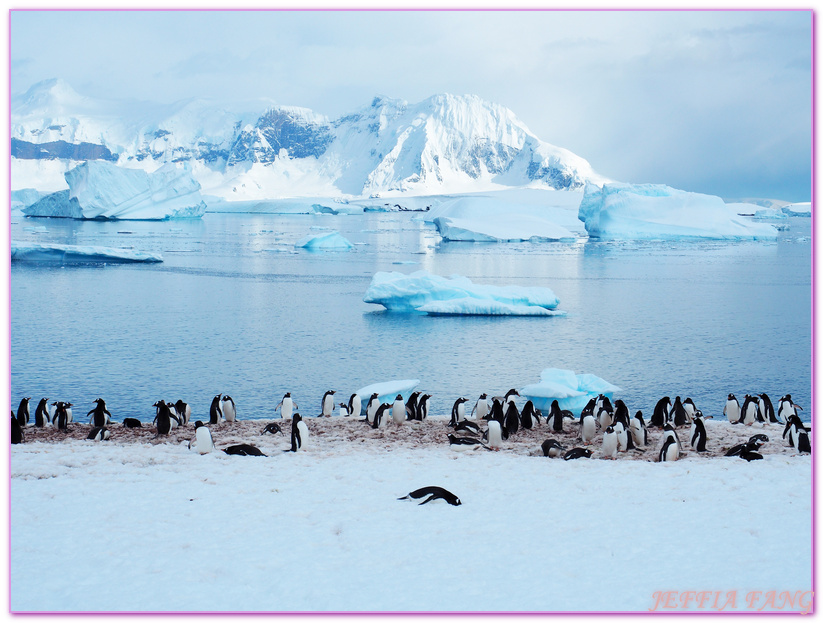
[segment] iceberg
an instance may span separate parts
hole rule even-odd
[[[306,236],[294,245],[297,248],[303,248],[313,251],[340,250],[350,250],[354,245],[348,240],[336,231],[330,231],[319,234]]]
[[[22,209],[22,211],[26,216],[33,217],[48,217],[80,219],[84,218],[82,210],[77,202],[70,201],[70,190],[62,190],[50,194]]]
[[[571,411],[578,416],[590,399],[602,394],[612,398],[614,392],[620,391],[620,388],[593,374],[576,374],[570,370],[551,368],[546,368],[541,373],[540,382],[519,389],[521,396],[531,399],[535,406],[545,413],[549,411],[553,400],[557,400],[561,409]]]
[[[69,186],[68,201],[63,201],[63,195],[54,196],[50,203],[35,210],[24,209],[25,214],[33,216],[51,216],[90,219],[161,220],[177,218],[200,218],[205,213],[206,205],[200,193],[200,186],[185,167],[181,168],[172,163],[167,164],[152,173],[137,169],[127,169],[103,160],[90,160],[66,172],[64,177]],[[44,209],[49,213],[40,213]]]
[[[382,305],[389,310],[402,312],[423,311],[430,313],[467,314],[476,315],[483,307],[494,315],[500,314],[504,308],[493,303],[520,309],[530,307],[551,311],[560,303],[551,289],[543,287],[499,286],[474,284],[468,278],[457,275],[447,278],[430,274],[425,271],[418,271],[407,275],[397,272],[378,272],[373,276],[372,281],[363,298],[364,302]],[[508,309],[508,315],[517,310]],[[439,305],[446,301],[451,305]],[[532,313],[544,314],[532,309]]]
[[[419,307],[416,310],[434,316],[467,315],[498,316],[559,316],[566,315],[565,311],[553,310],[533,305],[512,305],[496,300],[486,300],[467,297],[443,301],[434,301]]]
[[[636,185],[623,183],[607,183],[601,188],[588,183],[577,214],[590,236],[605,239],[777,239],[777,230],[769,224],[757,223],[740,216],[719,197],[678,190],[665,185],[651,184]]]
[[[129,263],[136,262],[155,263],[164,261],[161,254],[137,251],[132,249],[127,249],[93,246],[86,246],[51,244],[41,244],[11,241],[11,261],[29,261],[63,263],[86,263],[90,262],[103,263]]]
[[[782,211],[789,216],[811,217],[811,202],[803,202],[801,203],[796,203],[787,205],[782,207]]]
[[[780,210],[773,208],[763,208],[757,210],[754,214],[754,219],[786,219],[790,216],[782,210]]]
[[[360,389],[355,392],[361,399],[361,411],[365,411],[369,399],[373,393],[377,393],[379,402],[393,402],[397,394],[401,394],[406,401],[413,390],[421,381],[414,379],[412,380],[396,380],[372,384]]]

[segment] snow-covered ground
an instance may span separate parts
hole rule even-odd
[[[279,419],[286,435],[259,435],[265,421],[225,423],[212,427],[218,449],[241,440],[257,444],[268,457],[229,456],[219,452],[200,456],[179,443],[194,436],[191,428],[155,441],[152,430],[128,431],[115,424],[112,442],[83,441],[88,425],[75,424],[69,440],[35,441],[35,431],[27,430],[27,443],[11,447],[11,611],[97,610],[118,611],[644,611],[654,608],[660,591],[716,591],[736,592],[735,604],[724,611],[746,611],[749,591],[809,591],[811,575],[811,473],[809,456],[797,456],[780,440],[780,426],[766,427],[771,441],[763,447],[764,461],[698,456],[690,451],[679,462],[651,463],[652,449],[631,459],[562,461],[537,456],[540,440],[550,435],[546,429],[519,433],[499,451],[453,452],[446,442],[446,418],[373,430],[350,418],[308,419],[311,436],[306,452],[288,453],[288,423]],[[461,498],[462,506],[396,500],[415,489],[431,485],[443,486]],[[764,430],[708,420],[709,440],[738,438]]]

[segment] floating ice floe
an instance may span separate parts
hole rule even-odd
[[[780,210],[773,208],[762,208],[757,210],[754,214],[754,219],[770,219],[768,220],[777,219],[786,219],[790,216],[782,210]]]
[[[789,216],[811,217],[811,202],[802,202],[787,205],[782,207],[782,211]]]
[[[600,188],[592,184],[587,185],[578,213],[579,219],[584,222],[590,236],[607,239],[692,239],[696,238],[725,239],[775,239],[778,231],[769,224],[757,223],[739,215],[719,197],[683,191],[659,184],[641,184],[609,183]]]
[[[519,390],[520,395],[531,400],[535,406],[545,413],[549,411],[553,400],[557,400],[561,410],[569,410],[578,415],[586,405],[590,399],[602,394],[611,398],[616,391],[620,391],[620,388],[593,374],[576,374],[570,370],[551,368],[546,368],[541,373],[540,382],[524,387]]]
[[[382,305],[388,310],[406,312],[418,311],[432,314],[465,315],[553,315],[543,313],[557,307],[559,301],[551,289],[543,287],[499,286],[474,284],[466,277],[455,275],[450,278],[433,275],[425,271],[417,271],[408,275],[397,272],[379,272],[374,275],[371,283],[363,298],[364,302]]]
[[[32,261],[61,263],[88,262],[122,263],[139,262],[153,263],[162,262],[163,258],[160,254],[127,249],[93,246],[86,246],[51,244],[39,244],[11,241],[11,261]]]
[[[354,245],[348,240],[336,231],[331,231],[320,234],[308,235],[293,245],[297,248],[304,248],[308,250],[347,250],[353,248]]]
[[[372,384],[362,388],[354,392],[361,398],[361,410],[365,411],[369,399],[373,393],[377,393],[379,402],[393,402],[398,394],[402,394],[404,401],[407,400],[413,390],[419,385],[420,381],[415,378],[410,380],[396,380]]]

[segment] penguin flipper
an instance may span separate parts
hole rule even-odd
[[[435,499],[439,499],[437,498],[439,497],[433,494],[426,499],[418,504],[418,505],[422,505],[427,503]]]

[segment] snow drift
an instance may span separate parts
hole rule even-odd
[[[591,184],[587,185],[578,214],[590,236],[607,239],[681,239],[700,238],[723,239],[775,239],[778,231],[769,224],[756,223],[739,216],[718,197],[678,190],[665,185],[651,184],[636,185],[621,183],[609,183],[600,188]]]
[[[536,407],[548,414],[553,400],[557,400],[561,409],[571,411],[579,415],[589,400],[603,394],[611,398],[616,391],[620,391],[620,388],[593,374],[576,374],[570,370],[547,368],[541,372],[541,378],[538,383],[529,385],[519,390],[521,396],[531,399]]]
[[[124,263],[138,262],[155,263],[163,261],[162,255],[155,253],[143,252],[130,249],[125,249],[95,246],[85,246],[50,244],[39,244],[11,241],[11,261],[30,261],[64,263],[85,262]]]

